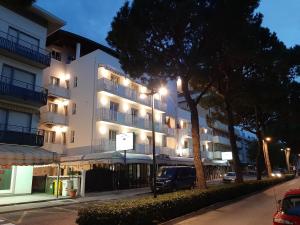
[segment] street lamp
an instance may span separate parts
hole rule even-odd
[[[272,173],[271,165],[269,157],[268,146],[267,142],[269,142],[273,139],[270,137],[265,137],[263,140],[263,150],[265,162],[266,168],[267,168],[268,176],[271,177]]]
[[[157,197],[156,188],[156,159],[155,140],[155,132],[154,115],[155,99],[155,95],[157,94],[159,94],[162,96],[166,95],[168,91],[167,90],[164,86],[161,87],[157,89],[153,88],[147,93],[142,93],[141,96],[143,98],[146,96],[151,96],[152,102],[151,108],[152,114],[152,144],[153,162],[153,167],[152,171],[153,175],[153,194],[155,199]]]
[[[289,161],[291,149],[289,148],[283,148],[285,149],[281,149],[281,151],[284,151],[285,155],[286,164],[288,172],[290,172],[290,166]]]

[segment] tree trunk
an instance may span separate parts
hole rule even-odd
[[[200,149],[200,141],[199,126],[199,122],[197,104],[192,98],[190,94],[190,92],[188,88],[188,83],[185,79],[182,83],[182,89],[186,100],[191,112],[192,135],[194,162],[194,163],[196,174],[196,187],[200,189],[207,189],[206,181],[205,179],[203,163],[202,164]]]
[[[201,158],[200,147],[200,143],[199,124],[198,111],[196,106],[192,107],[191,108],[191,115],[192,133],[193,151],[194,159],[194,163],[196,171],[197,180],[196,181],[196,186],[201,189],[205,189],[207,188],[204,171],[203,164]]]
[[[256,155],[256,160],[257,176],[257,180],[261,180],[262,178],[262,169],[261,164],[262,154],[261,154],[263,151],[263,147],[261,131],[259,129],[256,131],[256,135],[258,140],[258,147]]]
[[[266,140],[265,139],[265,129],[266,129],[264,124],[262,120],[261,122],[262,126],[262,144],[265,161],[265,164],[267,172],[269,177],[271,177],[272,171],[271,163],[270,161],[268,149],[268,144]]]
[[[230,104],[228,100],[225,99],[226,110],[227,114],[228,125],[229,137],[232,150],[232,152],[234,167],[236,174],[236,182],[238,183],[242,183],[243,181],[242,169],[241,169],[239,156],[238,153],[238,149],[236,143],[236,137],[234,129],[234,119],[232,109]]]
[[[258,147],[256,155],[256,164],[257,176],[257,180],[261,180],[262,178],[262,170],[261,163],[263,148],[262,136],[260,128],[259,117],[258,112],[258,108],[259,107],[255,106],[255,117],[256,131],[256,135],[258,142]]]

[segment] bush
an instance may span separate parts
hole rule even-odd
[[[78,217],[76,222],[80,225],[148,225],[157,224],[197,210],[215,203],[223,201],[231,200],[235,198],[261,190],[284,181],[292,179],[292,176],[286,176],[285,178],[277,179],[270,179],[259,181],[251,181],[240,184],[231,184],[218,186],[205,190],[193,190],[181,191],[160,195],[155,199],[150,196],[133,200],[125,200],[112,203],[104,203],[100,205],[87,208],[83,208],[79,210]]]

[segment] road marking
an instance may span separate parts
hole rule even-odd
[[[5,225],[16,225],[11,223],[5,223],[7,224],[2,224]]]
[[[5,221],[0,219],[0,222],[4,222]]]

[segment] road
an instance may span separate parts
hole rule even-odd
[[[272,215],[276,208],[275,204],[273,188],[260,193],[220,208],[205,212],[201,211],[166,224],[173,225],[177,224],[184,225],[188,224],[191,225],[204,225],[208,224],[219,225],[251,225],[255,224],[260,225],[271,225]],[[76,204],[65,206],[15,212],[10,213],[0,214],[0,225],[76,225],[76,220],[78,209],[81,207],[90,206],[94,204],[100,204],[104,202],[99,201],[92,203],[88,203]],[[300,186],[300,179],[298,178],[275,187],[276,193],[279,193],[279,199],[286,190]]]
[[[274,193],[275,192],[277,196],[277,199],[281,199],[283,195],[287,190],[300,187],[300,178],[297,178],[288,182],[278,185],[274,188],[267,189],[267,190],[238,201],[219,208],[208,210],[200,210],[200,211],[181,218],[176,219],[163,225],[205,225],[209,224],[218,225],[251,225],[255,224],[260,225],[272,225],[272,215],[276,210],[276,206],[275,202]]]

